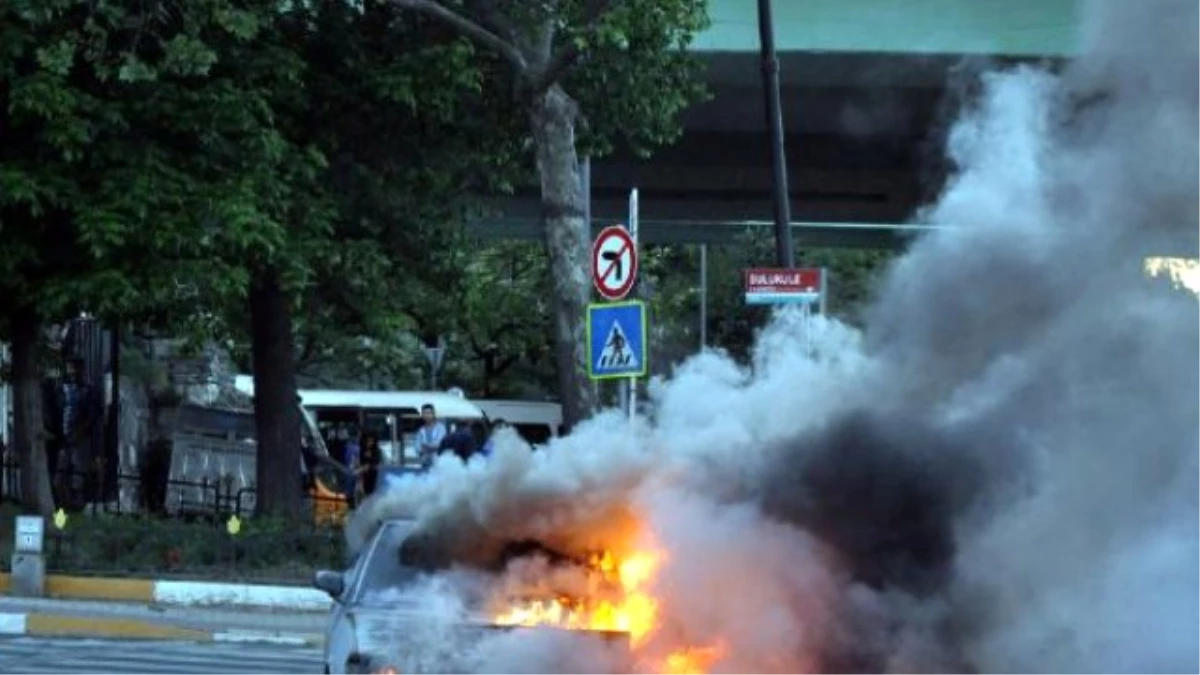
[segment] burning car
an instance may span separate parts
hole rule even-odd
[[[314,585],[334,598],[325,644],[325,673],[468,672],[472,670],[471,658],[479,659],[479,650],[471,651],[492,636],[517,631],[538,632],[555,631],[558,648],[567,649],[581,641],[601,645],[610,652],[625,652],[629,634],[609,612],[608,626],[595,627],[567,620],[568,602],[544,604],[534,601],[514,605],[507,611],[489,611],[489,602],[478,599],[468,601],[468,611],[449,622],[433,621],[427,595],[404,593],[445,566],[436,545],[420,531],[415,520],[394,519],[383,521],[346,571],[321,570],[314,575]]]

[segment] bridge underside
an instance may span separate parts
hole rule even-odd
[[[927,56],[872,54],[790,53],[781,55],[781,85],[793,226],[798,246],[895,248],[910,239],[911,229],[891,226],[909,222],[917,208],[939,190],[945,176],[941,138],[955,111],[956,84],[984,65],[997,65],[997,59],[953,55]],[[596,160],[592,167],[592,213],[596,228],[626,220],[629,189],[640,189],[640,239],[649,243],[729,243],[757,228],[772,228],[772,179],[758,55],[745,53],[710,53],[705,56],[711,100],[693,108],[684,117],[684,135],[675,145],[658,150],[649,160],[621,154]],[[494,204],[493,215],[472,225],[475,232],[484,237],[533,239],[540,237],[538,194],[533,187]]]

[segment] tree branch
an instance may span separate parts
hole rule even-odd
[[[524,48],[521,38],[522,37],[515,24],[506,14],[499,9],[496,0],[474,0],[472,6],[476,6],[483,20],[483,25],[498,33],[503,38],[507,38],[509,42],[520,51]]]
[[[493,376],[499,376],[511,367],[517,360],[517,356],[513,355],[509,355],[496,364],[493,369]]]
[[[535,50],[540,63],[544,63],[548,65],[552,54],[553,42],[556,35],[556,20],[554,16],[550,15],[545,20],[537,36],[538,44]]]
[[[442,22],[482,45],[495,51],[504,58],[520,73],[524,73],[528,67],[527,61],[516,45],[503,39],[479,24],[449,9],[435,0],[389,0],[395,5],[401,8],[421,12]]]
[[[470,346],[475,358],[480,360],[486,357],[487,351],[485,348],[481,347],[474,333],[468,328],[466,332]]]
[[[506,322],[493,332],[490,335],[492,343],[498,343],[501,338],[519,328],[520,326],[514,319]]]
[[[582,54],[582,50],[578,47],[578,40],[573,40],[551,56],[534,84],[534,91],[539,92],[544,91],[559,81],[578,61]],[[584,25],[581,32],[585,34],[593,32],[598,25],[600,17],[611,8],[614,0],[589,0],[586,4],[584,11]]]
[[[296,360],[298,365],[310,362],[314,358],[317,344],[317,338],[313,329],[303,331],[304,335],[302,336],[303,344],[301,351]]]

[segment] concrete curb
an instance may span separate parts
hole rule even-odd
[[[130,619],[46,613],[0,613],[0,635],[19,636],[74,637],[173,640],[200,642],[219,642],[273,644],[297,646],[322,646],[324,641],[323,635],[315,634],[241,630],[223,631],[210,631]]]
[[[251,584],[155,580],[48,575],[46,579],[46,596],[52,598],[86,600],[103,600],[186,606],[239,606],[311,611],[329,610],[332,601],[325,593],[314,588]],[[9,574],[0,574],[0,593],[7,593],[10,585]]]

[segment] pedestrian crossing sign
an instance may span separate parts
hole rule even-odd
[[[647,372],[646,344],[647,320],[645,304],[639,301],[590,304],[587,310],[587,340],[589,347],[588,374],[592,380],[644,377]]]

